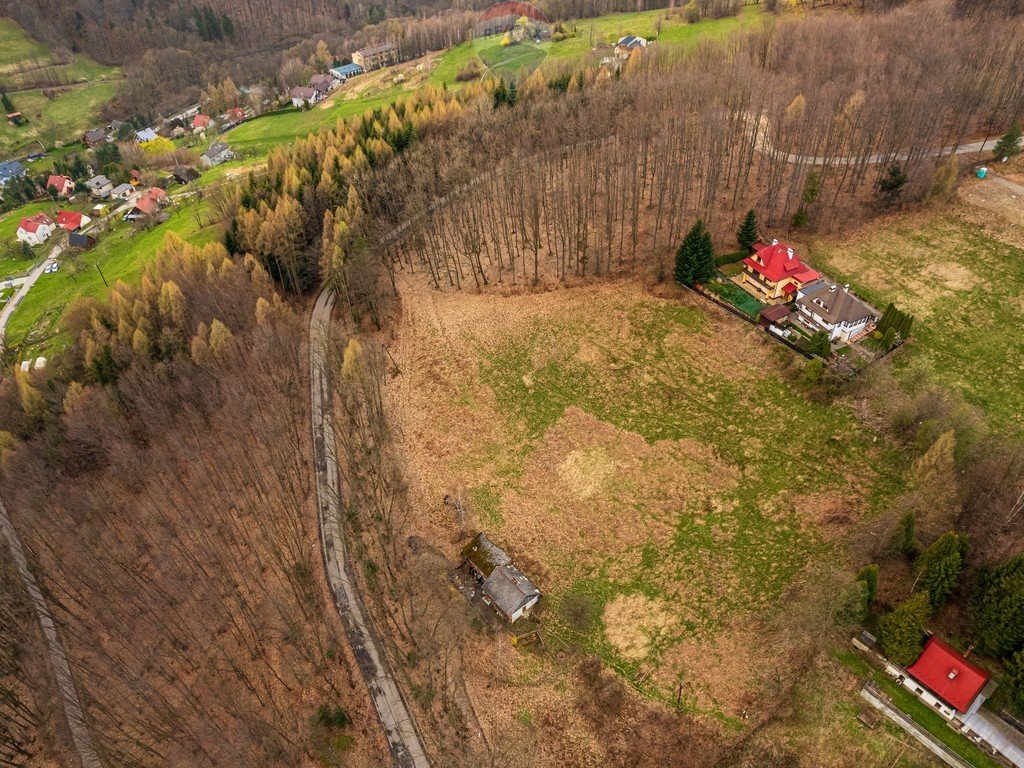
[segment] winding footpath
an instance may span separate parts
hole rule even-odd
[[[383,728],[395,765],[401,768],[431,768],[417,729],[375,632],[354,580],[341,525],[341,494],[332,411],[331,383],[326,357],[327,341],[329,337],[331,312],[337,297],[326,287],[320,294],[312,311],[309,329],[311,415],[319,528],[329,585],[347,636]]]
[[[48,653],[65,716],[72,736],[73,744],[82,768],[102,768],[102,764],[94,749],[89,731],[84,719],[83,710],[65,653],[49,610],[39,586],[29,568],[21,542],[11,522],[5,507],[0,500],[0,530],[7,539],[16,570],[31,600],[48,647]]]

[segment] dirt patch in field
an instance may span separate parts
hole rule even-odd
[[[667,605],[662,601],[652,600],[641,594],[620,595],[606,605],[603,616],[606,636],[622,657],[631,661],[638,661],[648,656],[657,640],[667,631],[675,625],[675,620]]]
[[[1019,247],[1024,247],[1024,181],[1015,175],[1007,175],[1004,181],[997,177],[981,180],[974,178],[968,180],[959,188],[959,198],[970,205],[963,207],[962,214],[964,218],[983,227],[999,239]]]
[[[602,449],[581,449],[572,452],[557,466],[557,472],[563,483],[581,499],[589,498],[602,490],[608,480],[614,475],[615,466]]]

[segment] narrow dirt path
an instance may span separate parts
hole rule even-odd
[[[335,294],[325,287],[318,298],[311,314],[309,330],[311,411],[319,527],[328,581],[347,636],[384,730],[394,762],[400,768],[431,768],[414,722],[384,654],[353,577],[341,525],[341,497],[332,409],[331,386],[325,352]]]
[[[76,751],[82,768],[102,768],[102,764],[94,749],[89,731],[85,723],[83,710],[65,653],[44,597],[28,565],[21,542],[10,520],[5,507],[0,500],[0,530],[7,539],[16,570],[29,596],[35,610],[46,641],[55,680]]]

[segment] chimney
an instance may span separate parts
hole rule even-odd
[[[793,248],[789,247],[788,249],[787,247],[787,254],[789,259],[793,259],[794,257],[794,252]]]
[[[774,246],[778,245],[779,241],[777,239],[773,239],[771,243],[772,246]]]
[[[948,673],[948,679],[953,680],[957,677],[959,671],[955,668]]]

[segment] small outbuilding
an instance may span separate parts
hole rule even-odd
[[[781,326],[788,324],[792,313],[788,306],[784,304],[779,304],[763,307],[759,313],[758,322],[761,327],[767,328],[772,325]]]
[[[479,532],[462,551],[464,562],[475,576],[480,584],[484,602],[490,605],[509,622],[513,623],[528,613],[539,601],[541,594],[538,588],[515,566],[507,553],[491,541],[484,532]]]
[[[177,166],[173,169],[172,174],[173,178],[180,184],[188,184],[196,180],[200,177],[200,174],[193,168],[185,166]]]

